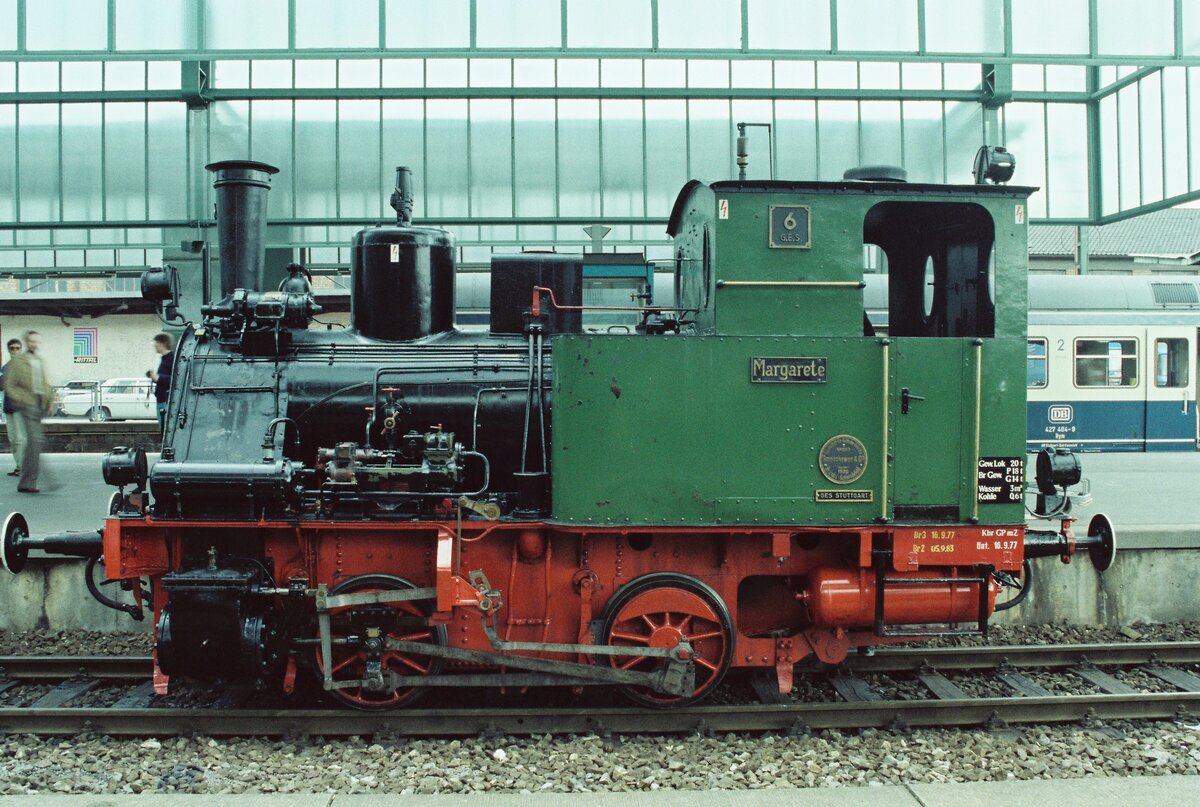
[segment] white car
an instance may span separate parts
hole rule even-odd
[[[118,378],[105,381],[94,389],[64,390],[61,399],[61,409],[67,417],[87,417],[93,421],[136,419],[156,420],[157,414],[152,382],[146,378]]]
[[[53,404],[50,413],[52,417],[60,417],[65,416],[62,406],[62,402],[64,395],[74,392],[80,392],[85,391],[90,392],[96,389],[100,383],[99,381],[84,380],[72,380],[61,386],[55,388]]]

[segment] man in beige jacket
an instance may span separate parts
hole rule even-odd
[[[7,476],[16,477],[20,475],[21,456],[25,442],[23,421],[16,415],[16,409],[9,398],[5,396],[3,407],[4,418],[6,423],[8,439],[14,462],[14,468]],[[9,360],[15,358],[22,350],[22,342],[15,337],[5,342],[6,354]],[[3,377],[8,369],[8,363],[0,366],[0,391],[3,391]]]
[[[49,411],[53,401],[53,391],[48,381],[44,362],[38,352],[41,344],[40,334],[35,331],[29,331],[24,335],[25,351],[15,356],[9,364],[4,376],[4,391],[17,410],[15,417],[20,418],[25,430],[25,445],[21,460],[21,472],[18,482],[18,492],[38,493],[37,481],[40,468],[40,456],[44,442],[42,418]]]

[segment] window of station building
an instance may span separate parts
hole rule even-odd
[[[869,209],[864,224],[864,244],[877,246],[886,258],[878,264],[888,275],[888,333],[893,336],[955,337],[994,337],[995,311],[990,276],[993,264],[994,224],[989,213],[979,204],[939,202],[881,202]]]
[[[1047,386],[1048,370],[1047,339],[1028,339],[1027,344],[1027,388],[1043,388]]]
[[[1133,387],[1138,385],[1138,355],[1136,339],[1075,339],[1075,386],[1080,387]]]
[[[1177,388],[1186,387],[1189,382],[1189,347],[1188,340],[1184,338],[1162,338],[1155,341],[1155,384],[1159,387],[1173,387]]]

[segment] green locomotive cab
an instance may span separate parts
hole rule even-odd
[[[1025,388],[1027,200],[1032,188],[991,185],[943,186],[890,181],[692,183],[680,192],[667,229],[675,241],[677,304],[683,326],[678,336],[579,335],[554,338],[554,519],[570,524],[778,525],[911,524],[1023,524]],[[868,258],[884,263],[890,279],[886,322],[867,319],[862,292]]]

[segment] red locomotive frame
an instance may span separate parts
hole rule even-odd
[[[987,621],[1000,585],[976,572],[979,567],[1016,572],[1022,565],[1024,527],[953,527],[930,539],[928,528],[865,526],[836,530],[794,527],[746,529],[696,528],[577,528],[542,522],[403,522],[174,521],[167,524],[148,518],[109,518],[103,533],[105,568],[112,579],[151,578],[155,623],[167,601],[156,582],[182,554],[185,534],[194,529],[236,531],[261,544],[264,559],[275,567],[278,581],[297,580],[329,588],[363,576],[394,575],[437,592],[428,624],[444,627],[448,646],[480,651],[495,648],[481,618],[495,607],[496,631],[505,642],[638,644],[670,648],[686,637],[695,654],[697,699],[730,668],[774,668],[781,693],[791,690],[794,664],[811,656],[830,665],[840,662],[852,648],[908,640],[914,633],[886,634],[879,626]],[[429,669],[410,655],[392,654],[391,665],[411,673]],[[490,574],[498,593],[470,581],[468,569]],[[717,602],[678,582],[688,577],[712,589]],[[612,661],[633,670],[660,662],[635,657]],[[614,596],[639,579],[652,583],[614,604]],[[287,689],[295,679],[295,657],[283,679]],[[679,700],[655,694],[648,699],[660,704]],[[949,550],[929,552],[931,539]],[[894,555],[894,570],[877,561]],[[598,637],[593,624],[603,618],[605,628]],[[355,663],[341,661],[348,674],[355,674]],[[167,678],[158,674],[159,690],[166,691]],[[503,605],[490,602],[499,592]]]

